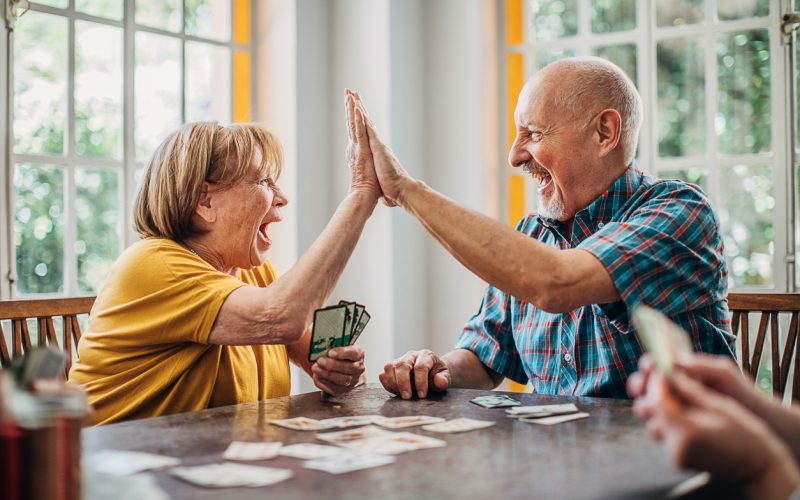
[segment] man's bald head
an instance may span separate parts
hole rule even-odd
[[[642,122],[643,108],[641,97],[630,79],[619,67],[608,61],[597,57],[574,57],[559,60],[550,64],[535,74],[528,82],[524,91],[533,92],[530,102],[537,106],[544,106],[548,111],[579,120],[588,119],[605,109],[614,109],[620,114],[622,121],[622,129],[619,146],[627,165],[634,157]]]

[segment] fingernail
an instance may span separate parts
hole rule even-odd
[[[424,393],[422,391],[418,391],[418,397],[420,398],[424,398]]]
[[[332,358],[336,358],[337,356],[337,351],[334,351],[332,350],[328,352],[328,356]]]
[[[405,399],[410,399],[411,396],[409,392],[405,391],[403,391],[402,394],[402,398]]]

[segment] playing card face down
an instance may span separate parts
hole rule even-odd
[[[238,487],[259,487],[274,484],[291,478],[293,474],[291,470],[230,463],[225,463],[186,467],[176,467],[169,470],[170,474],[183,480],[197,485],[211,488]]]
[[[553,425],[580,419],[588,418],[590,415],[587,413],[575,413],[571,414],[537,418],[521,418],[519,421],[533,424],[544,425]]]
[[[349,451],[340,447],[327,445],[323,445],[315,443],[298,443],[290,445],[283,446],[278,453],[283,456],[305,460],[310,460],[344,455],[350,453]]]
[[[519,401],[505,395],[496,395],[479,396],[469,401],[485,408],[496,408],[516,406],[522,405]]]
[[[489,427],[495,425],[494,421],[477,420],[468,418],[457,418],[452,420],[423,426],[422,429],[429,432],[448,433],[457,433],[470,431]]]
[[[631,316],[632,322],[636,330],[637,335],[652,358],[657,368],[666,376],[671,376],[675,363],[681,358],[692,353],[692,349],[688,333],[660,312],[644,305],[640,305],[635,308]]]
[[[277,457],[282,446],[282,442],[249,442],[233,441],[222,455],[225,460],[241,460],[245,461],[256,460],[267,460]]]
[[[341,344],[341,340],[343,336],[348,308],[347,306],[334,306],[315,310],[311,341],[309,349],[309,361],[314,362],[326,352],[330,349]]]
[[[333,425],[317,420],[305,417],[296,417],[294,418],[273,420],[269,422],[271,424],[294,430],[307,431],[317,431],[335,428]]]
[[[333,474],[339,474],[381,466],[396,462],[396,457],[383,455],[372,455],[357,453],[352,453],[347,455],[317,459],[308,461],[303,464],[305,468],[317,470]]]
[[[376,422],[376,424],[382,427],[390,429],[398,429],[422,425],[432,424],[446,421],[443,418],[430,416],[415,415],[413,416],[404,416],[391,418],[387,418],[381,421]]]
[[[317,434],[316,438],[323,441],[339,444],[346,442],[370,438],[381,435],[390,434],[390,432],[377,427],[373,425],[342,431]]]

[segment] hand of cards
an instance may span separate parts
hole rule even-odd
[[[650,355],[659,371],[667,377],[671,376],[674,364],[682,357],[692,353],[692,347],[687,333],[663,314],[654,309],[642,305],[635,308],[631,318],[639,338]]]
[[[314,362],[332,348],[353,345],[364,330],[371,317],[363,305],[352,302],[340,301],[338,305],[315,310],[311,342],[309,350],[309,361]]]

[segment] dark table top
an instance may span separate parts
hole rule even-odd
[[[196,412],[88,428],[83,431],[84,454],[106,449],[144,451],[182,458],[183,464],[190,465],[223,462],[221,455],[231,441],[281,441],[285,444],[314,441],[315,432],[294,431],[268,424],[269,420],[303,416],[319,419],[348,415],[380,414],[385,416],[430,415],[449,418],[464,417],[497,421],[494,427],[458,434],[434,434],[413,427],[405,430],[447,440],[447,447],[402,453],[395,464],[339,475],[304,469],[301,460],[284,457],[249,464],[292,469],[296,474],[288,481],[261,488],[206,489],[175,479],[162,470],[154,472],[157,484],[174,498],[262,499],[266,497],[293,499],[319,497],[356,499],[363,498],[658,498],[692,475],[675,470],[669,463],[662,448],[648,437],[643,424],[631,411],[631,401],[594,398],[553,397],[530,394],[510,394],[525,404],[546,404],[572,402],[591,415],[586,419],[550,426],[530,424],[507,418],[503,409],[484,409],[468,401],[489,391],[456,389],[422,400],[404,401],[371,384],[339,398],[324,397],[318,392]]]

